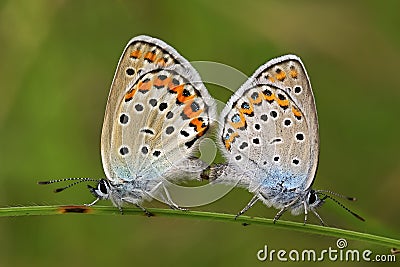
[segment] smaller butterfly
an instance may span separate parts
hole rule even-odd
[[[150,200],[158,196],[172,208],[181,209],[172,199],[165,185],[166,181],[181,179],[193,179],[198,176],[207,165],[201,161],[192,157],[201,139],[208,131],[215,117],[216,108],[214,101],[203,84],[199,75],[189,62],[185,59],[173,48],[161,40],[146,36],[139,36],[130,40],[119,61],[111,87],[106,108],[101,138],[101,152],[103,167],[107,178],[98,180],[86,178],[71,178],[40,182],[38,184],[50,184],[55,182],[77,180],[68,186],[55,190],[59,192],[80,182],[97,181],[97,187],[88,186],[91,192],[97,198],[87,206],[94,205],[98,200],[109,199],[122,212],[123,203],[133,204],[148,213],[140,204],[145,200]]]
[[[304,212],[304,224],[307,220],[307,215],[309,211],[313,212],[324,226],[323,221],[316,210],[328,198],[332,199],[358,218],[364,220],[335,200],[329,194],[355,200],[332,192],[312,189],[318,164],[319,147],[318,124],[317,113],[313,94],[308,76],[302,61],[295,55],[286,55],[272,60],[261,66],[240,88],[230,99],[221,114],[218,138],[222,152],[229,162],[212,167],[209,174],[210,180],[214,183],[236,184],[237,186],[247,188],[254,196],[245,208],[240,211],[237,216],[243,214],[259,200],[269,207],[273,206],[279,210],[274,219],[274,223],[289,208],[294,216]]]

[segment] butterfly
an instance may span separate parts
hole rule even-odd
[[[319,149],[318,119],[315,101],[309,78],[303,63],[300,58],[294,55],[286,55],[271,60],[260,67],[254,73],[232,96],[221,113],[218,140],[220,148],[228,163],[214,165],[209,172],[210,180],[215,183],[235,184],[246,189],[255,195],[250,202],[238,213],[237,217],[244,213],[259,200],[269,207],[273,206],[279,210],[274,219],[274,223],[287,210],[291,210],[292,214],[297,215],[304,212],[304,224],[307,220],[307,215],[309,211],[313,212],[323,225],[324,222],[316,210],[328,198],[332,199],[358,218],[363,220],[360,216],[352,212],[326,193],[343,197],[345,196],[328,191],[312,189],[318,165]],[[350,200],[354,198],[345,197]]]
[[[134,204],[147,213],[146,209],[141,206],[142,201],[156,198],[166,203],[172,208],[181,209],[178,205],[174,203],[165,185],[167,181],[182,179],[190,179],[198,176],[206,166],[202,161],[193,157],[200,140],[209,130],[212,123],[215,119],[216,107],[214,99],[209,94],[196,70],[172,47],[159,39],[142,35],[131,39],[126,46],[120,59],[113,79],[106,107],[101,137],[101,157],[106,178],[98,180],[87,178],[71,178],[48,181],[38,183],[45,184],[69,180],[78,180],[72,184],[56,190],[58,192],[78,183],[86,181],[98,181],[97,186],[93,187],[89,186],[90,191],[96,198],[89,206],[94,205],[98,200],[109,199],[122,213],[122,207],[124,203]]]

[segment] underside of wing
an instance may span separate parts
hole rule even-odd
[[[222,149],[225,155],[229,160],[232,167],[246,173],[245,177],[252,177],[251,188],[263,185],[272,187],[279,185],[289,188],[303,187],[308,188],[313,181],[318,162],[319,145],[317,117],[313,95],[306,71],[300,59],[295,56],[289,55],[272,60],[261,66],[249,80],[234,94],[221,114],[220,140],[222,144]]]
[[[170,68],[161,68],[152,70],[140,76],[122,98],[114,114],[115,120],[112,131],[110,160],[113,174],[119,178],[126,180],[143,178],[148,179],[157,176],[161,176],[180,162],[189,158],[196,147],[198,140],[209,130],[214,110],[214,103],[201,82],[193,82],[190,71],[180,66],[175,66]]]
[[[253,177],[254,187],[258,184],[274,185],[281,184],[286,187],[292,188],[303,182],[306,178],[310,156],[310,141],[307,137],[309,129],[304,115],[283,90],[271,84],[258,84],[245,91],[243,95],[232,104],[229,111],[224,118],[224,127],[221,138],[226,154],[230,160],[231,165],[241,169],[242,173],[247,173],[247,177]]]
[[[115,164],[116,146],[113,140],[117,134],[119,139],[125,138],[128,134],[130,139],[132,133],[124,130],[124,134],[122,134],[122,128],[118,130],[118,125],[125,126],[120,124],[133,112],[137,112],[136,116],[130,118],[129,124],[131,128],[137,127],[141,129],[152,120],[157,120],[153,126],[157,131],[152,138],[150,131],[144,132],[136,133],[139,140],[134,141],[131,146],[137,145],[144,140],[151,146],[157,142],[165,141],[170,136],[162,135],[161,132],[162,122],[176,120],[178,116],[168,119],[166,116],[173,113],[173,105],[168,101],[172,101],[172,94],[179,95],[182,101],[187,91],[181,92],[176,88],[171,88],[177,91],[176,93],[170,93],[166,90],[157,89],[157,83],[165,83],[165,80],[152,80],[148,83],[146,79],[155,78],[156,72],[166,68],[173,69],[183,79],[188,79],[193,85],[192,93],[196,89],[200,94],[203,99],[207,98],[207,102],[206,106],[212,106],[210,113],[215,112],[213,108],[214,103],[201,82],[201,78],[185,58],[184,58],[173,48],[161,40],[147,36],[137,36],[129,41],[119,61],[111,87],[107,103],[104,119],[101,140],[101,150],[103,167],[107,177],[112,180],[118,178],[116,172],[127,176],[129,172],[125,167],[128,165]],[[138,111],[132,103],[137,102],[143,104],[143,111]],[[196,125],[200,132],[203,124],[198,123]],[[127,117],[120,118],[125,111]],[[172,73],[170,72],[165,74],[171,78]],[[141,135],[147,134],[146,139]],[[135,167],[130,163],[129,168]],[[146,100],[154,99],[150,103]],[[189,134],[187,138],[194,137]],[[125,101],[131,96],[130,101]],[[165,103],[168,108],[163,108]],[[149,90],[143,90],[147,86]],[[165,76],[159,75],[161,79]],[[204,125],[208,127],[207,121]],[[180,107],[186,106],[186,103]],[[188,112],[189,107],[185,110]],[[170,127],[167,132],[171,131]]]

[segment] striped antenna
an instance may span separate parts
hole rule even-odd
[[[38,184],[43,185],[51,184],[60,182],[69,181],[76,181],[64,187],[58,188],[53,191],[56,193],[60,192],[62,191],[73,186],[83,182],[89,182],[94,181],[98,182],[99,181],[98,179],[86,178],[67,178],[63,179],[59,179],[46,181],[39,181]]]
[[[335,196],[352,201],[355,201],[356,199],[357,198],[345,196],[328,190],[317,190],[316,193],[323,196],[322,200],[324,200],[328,198],[332,200],[337,204],[350,213],[357,218],[362,221],[364,221],[366,220],[359,215],[352,211],[337,200],[331,196],[326,193],[328,193]]]
[[[316,190],[316,193],[325,193],[339,197],[345,199],[352,201],[356,201],[356,198],[355,197],[351,197],[340,194],[339,193],[333,192],[329,190]]]

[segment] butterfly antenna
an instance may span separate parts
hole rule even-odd
[[[345,196],[340,194],[325,190],[319,190],[315,193],[325,196],[321,199],[324,200],[328,198],[332,200],[341,207],[350,213],[357,218],[362,221],[365,221],[365,219],[361,217],[361,216],[352,211],[337,200],[331,196],[326,194],[327,193],[329,193],[336,196],[353,201],[356,199],[354,198]]]
[[[95,181],[99,181],[97,179],[87,178],[67,178],[63,179],[59,179],[46,181],[39,181],[38,184],[44,185],[67,181],[76,181],[64,187],[58,188],[53,191],[56,193],[60,192],[62,191],[73,186],[83,182]]]
[[[327,194],[333,195],[339,197],[343,199],[346,199],[352,201],[356,201],[356,198],[355,197],[351,197],[347,196],[334,192],[327,190],[318,190],[315,192],[320,193],[329,193]]]

